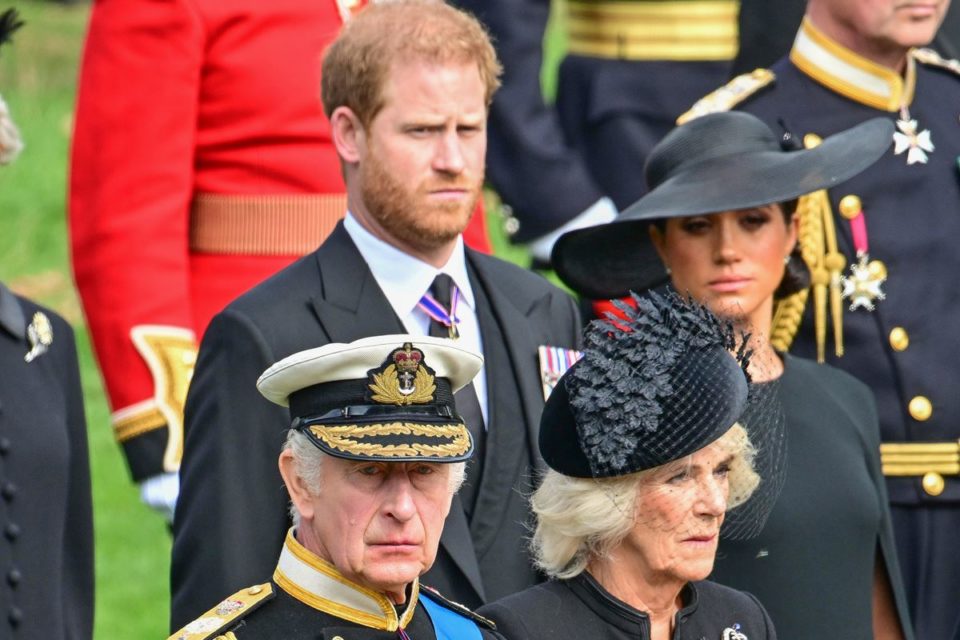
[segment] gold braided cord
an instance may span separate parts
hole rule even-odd
[[[788,351],[799,328],[807,300],[809,296],[809,289],[804,289],[778,301],[775,306],[771,334],[771,344],[777,351],[784,352]]]
[[[379,423],[364,425],[337,425],[333,426],[315,425],[309,427],[313,435],[332,448],[354,455],[382,457],[434,457],[441,458],[461,456],[469,450],[470,446],[469,432],[463,424],[440,425],[413,423]],[[401,444],[385,444],[360,441],[366,438],[392,435],[403,435],[433,438],[446,438],[448,442],[433,444],[422,442],[412,442]]]
[[[846,258],[838,249],[835,224],[828,193],[825,189],[802,196],[798,201],[799,231],[798,242],[801,254],[810,272],[814,304],[814,328],[818,362],[825,362],[828,302],[833,326],[835,352],[838,357],[843,355],[843,345],[842,272],[846,265]],[[809,294],[802,292],[780,302],[775,311],[772,337],[778,341],[773,343],[776,348],[785,348],[790,346],[799,328],[801,317]],[[821,139],[813,133],[804,137],[804,147],[811,148],[820,144]]]

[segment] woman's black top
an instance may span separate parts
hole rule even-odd
[[[574,578],[547,582],[527,589],[481,608],[478,613],[494,621],[499,632],[509,640],[553,640],[559,638],[581,638],[593,640],[648,640],[651,636],[648,616],[614,597],[600,586],[587,572]],[[707,581],[688,583],[681,593],[683,608],[677,613],[673,640],[771,640],[777,638],[772,622],[757,599],[749,594]]]
[[[872,393],[864,384],[838,369],[787,355],[784,359],[785,370],[780,380],[780,392],[787,420],[787,474],[783,489],[759,537],[745,542],[721,541],[711,580],[753,593],[766,607],[781,638],[788,640],[833,637],[855,640],[872,639],[872,594],[875,562],[878,554],[888,570],[902,621],[907,614],[893,540],[886,490],[879,462],[879,429]]]

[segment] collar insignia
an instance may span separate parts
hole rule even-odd
[[[31,348],[24,357],[25,362],[30,362],[47,351],[53,340],[53,335],[52,326],[48,317],[43,313],[38,311],[34,315],[30,324],[27,328],[27,335]]]
[[[423,362],[424,355],[422,351],[413,347],[410,342],[392,352],[381,369],[371,371],[369,388],[372,393],[372,400],[378,403],[399,405],[422,404],[433,402],[436,389],[435,378],[432,371]]]

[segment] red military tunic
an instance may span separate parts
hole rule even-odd
[[[360,0],[98,0],[94,3],[83,59],[72,153],[70,227],[75,276],[111,403],[116,436],[123,445],[135,480],[178,469],[182,446],[182,408],[198,341],[211,317],[230,300],[314,248],[345,212],[345,195],[337,157],[320,101],[321,56]],[[475,248],[489,249],[481,216],[475,216],[466,237]]]

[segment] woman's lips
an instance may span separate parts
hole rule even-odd
[[[746,286],[751,282],[750,278],[738,276],[733,276],[715,279],[709,282],[709,288],[717,292],[734,292],[738,291]]]

